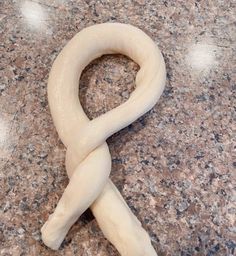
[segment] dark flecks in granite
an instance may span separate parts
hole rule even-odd
[[[22,1],[14,1],[2,0],[0,4],[0,34],[1,38],[0,49],[0,149],[1,187],[0,198],[1,202],[0,247],[0,255],[118,255],[114,248],[103,236],[95,220],[86,214],[73,226],[59,252],[54,252],[45,247],[40,239],[40,228],[57,203],[68,182],[64,166],[65,150],[54,128],[48,106],[46,91],[46,85],[49,71],[55,58],[67,41],[77,32],[89,25],[109,21],[116,21],[134,24],[142,29],[153,38],[163,52],[167,67],[167,83],[163,94],[157,105],[143,117],[111,137],[108,141],[113,160],[111,177],[148,232],[159,255],[235,255],[236,237],[235,223],[236,199],[233,191],[234,171],[236,164],[232,153],[235,148],[233,141],[235,133],[234,124],[235,114],[235,73],[233,67],[235,52],[235,6],[232,1],[207,2],[201,1],[128,1],[52,1],[40,0],[35,4],[44,10],[48,18],[38,27],[32,27],[21,12]],[[119,105],[126,100],[134,89],[135,76],[139,67],[127,58],[119,56],[104,56],[89,65],[82,74],[80,85],[80,98],[88,117],[93,118]],[[204,51],[204,56],[209,64],[199,71],[201,60],[189,53],[189,49],[199,44]],[[9,136],[2,139],[4,128]]]

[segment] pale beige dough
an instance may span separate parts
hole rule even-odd
[[[163,58],[158,48],[152,40],[141,30],[130,25],[117,23],[106,23],[85,28],[71,39],[56,59],[51,70],[48,83],[48,96],[49,104],[54,123],[60,137],[67,149],[66,156],[66,168],[70,181],[57,205],[56,209],[41,229],[43,242],[52,249],[58,249],[70,228],[85,210],[90,207],[99,225],[107,239],[114,245],[122,256],[152,256],[157,255],[151,244],[149,236],[129,208],[115,186],[109,178],[111,167],[111,157],[105,140],[111,135],[130,124],[153,107],[158,100],[164,88],[166,76],[165,65]],[[83,69],[93,60],[105,54],[116,54],[119,53],[124,54],[141,66],[135,79],[136,87],[127,101],[116,108],[92,120],[86,116],[78,99],[79,81]]]

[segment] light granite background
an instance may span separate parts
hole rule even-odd
[[[91,213],[86,212],[73,227],[59,251],[54,252],[44,246],[40,238],[40,228],[55,207],[68,181],[64,165],[65,149],[58,136],[52,121],[48,106],[46,89],[48,74],[54,59],[69,39],[83,28],[93,24],[105,22],[120,22],[133,24],[147,33],[159,46],[165,58],[167,69],[167,82],[165,91],[154,109],[131,125],[111,137],[108,141],[113,163],[111,177],[132,209],[150,235],[154,246],[160,256],[174,255],[187,256],[194,255],[236,255],[236,213],[235,170],[236,166],[235,147],[235,125],[236,35],[236,2],[232,0],[162,1],[149,0],[101,1],[44,0],[22,1],[0,0],[0,175],[1,179],[0,200],[0,256],[49,255],[118,256],[117,251],[104,237]],[[80,98],[88,117],[94,118],[125,101],[134,87],[134,81],[138,66],[130,60],[122,56],[105,56],[91,63],[82,74],[80,88]]]

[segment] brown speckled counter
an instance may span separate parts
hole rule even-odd
[[[40,228],[54,208],[68,181],[64,165],[65,149],[58,137],[49,112],[46,91],[48,74],[54,59],[69,39],[84,27],[101,22],[116,21],[133,24],[144,30],[158,44],[164,55],[167,67],[167,84],[163,95],[155,108],[131,125],[111,137],[108,141],[113,163],[111,177],[132,209],[151,236],[153,244],[159,255],[208,255],[236,255],[236,206],[235,177],[236,159],[232,157],[235,153],[235,119],[236,42],[235,1],[158,1],[154,0],[104,1],[80,1],[58,0],[52,1],[40,0],[36,1],[0,0],[0,175],[1,179],[0,202],[0,256],[9,256],[40,255],[117,256],[118,254],[111,244],[106,240],[90,212],[85,213],[72,229],[58,252],[54,252],[44,246],[40,238]],[[87,67],[82,76],[80,97],[85,110],[89,117],[93,118],[125,101],[134,87],[134,81],[138,66],[124,56],[104,56]]]

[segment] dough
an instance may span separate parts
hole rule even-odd
[[[158,48],[152,40],[141,30],[130,25],[117,23],[106,23],[85,28],[71,39],[58,56],[53,64],[48,81],[48,96],[49,104],[54,123],[61,139],[67,149],[66,156],[66,169],[70,180],[54,212],[41,229],[43,242],[49,247],[55,250],[58,249],[70,228],[85,210],[90,207],[99,225],[105,236],[117,249],[122,256],[152,256],[157,255],[151,244],[149,236],[131,211],[115,186],[109,178],[111,167],[111,158],[106,140],[111,135],[130,124],[149,110],[156,104],[164,88],[166,76],[165,65],[163,58]],[[78,99],[79,81],[83,69],[93,60],[105,54],[119,54],[127,55],[140,66],[135,82],[137,86],[126,102],[93,120],[88,120]]]

